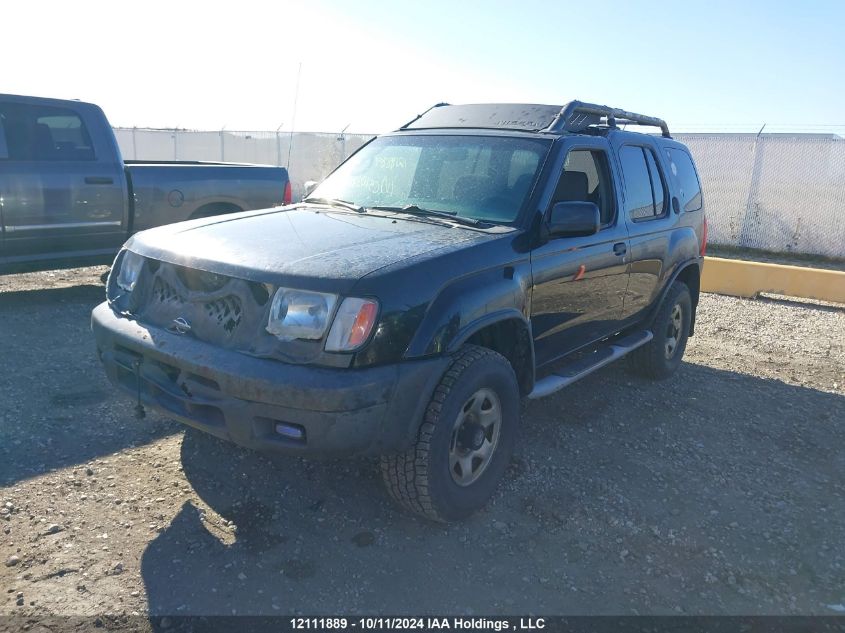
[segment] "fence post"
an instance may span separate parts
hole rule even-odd
[[[751,208],[759,203],[754,201],[758,199],[761,174],[762,176],[762,149],[760,146],[761,136],[766,125],[765,122],[756,135],[752,151],[753,160],[751,177],[745,211],[738,239],[738,245],[742,247],[749,247],[754,246],[753,241],[754,228],[757,220],[757,209]]]
[[[136,134],[137,130],[137,125],[132,128],[133,151],[133,160],[138,160],[137,145],[137,136]]]
[[[281,147],[280,136],[277,128],[275,135],[276,135],[277,163],[276,161],[277,166],[281,166],[282,162]]]
[[[173,134],[173,155],[174,161],[178,160],[178,130],[174,127]]]
[[[225,162],[225,150],[224,131],[225,130],[221,129],[220,134],[220,153],[221,159],[220,157],[221,162]]]

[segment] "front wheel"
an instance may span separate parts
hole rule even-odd
[[[692,313],[692,302],[688,287],[683,282],[677,281],[672,284],[659,308],[652,325],[653,339],[647,344],[633,351],[629,356],[629,366],[634,372],[653,379],[665,379],[672,375],[680,365],[687,343]]]
[[[494,492],[510,460],[518,431],[520,410],[518,385],[512,367],[504,357],[489,349],[468,344],[459,351],[432,395],[414,445],[405,452],[381,457],[381,468],[384,481],[391,496],[403,507],[427,518],[443,522],[463,519],[484,506]]]

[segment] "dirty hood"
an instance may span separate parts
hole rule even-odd
[[[248,212],[168,225],[138,233],[125,246],[138,254],[174,264],[254,281],[336,292],[345,292],[360,278],[383,267],[400,262],[409,262],[462,247],[468,243],[493,239],[494,235],[475,229],[409,219],[302,206],[291,208]]]

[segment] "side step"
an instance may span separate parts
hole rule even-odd
[[[604,366],[622,357],[652,340],[654,335],[651,331],[645,330],[628,335],[612,341],[588,355],[575,361],[569,365],[562,367],[550,375],[545,377],[536,383],[532,392],[528,395],[528,399],[536,399],[547,396],[564,388]]]

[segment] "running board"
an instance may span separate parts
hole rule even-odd
[[[535,383],[533,391],[528,395],[528,399],[536,399],[550,395],[614,361],[647,343],[653,339],[653,333],[647,330],[634,333],[612,341],[588,355],[558,370]]]

